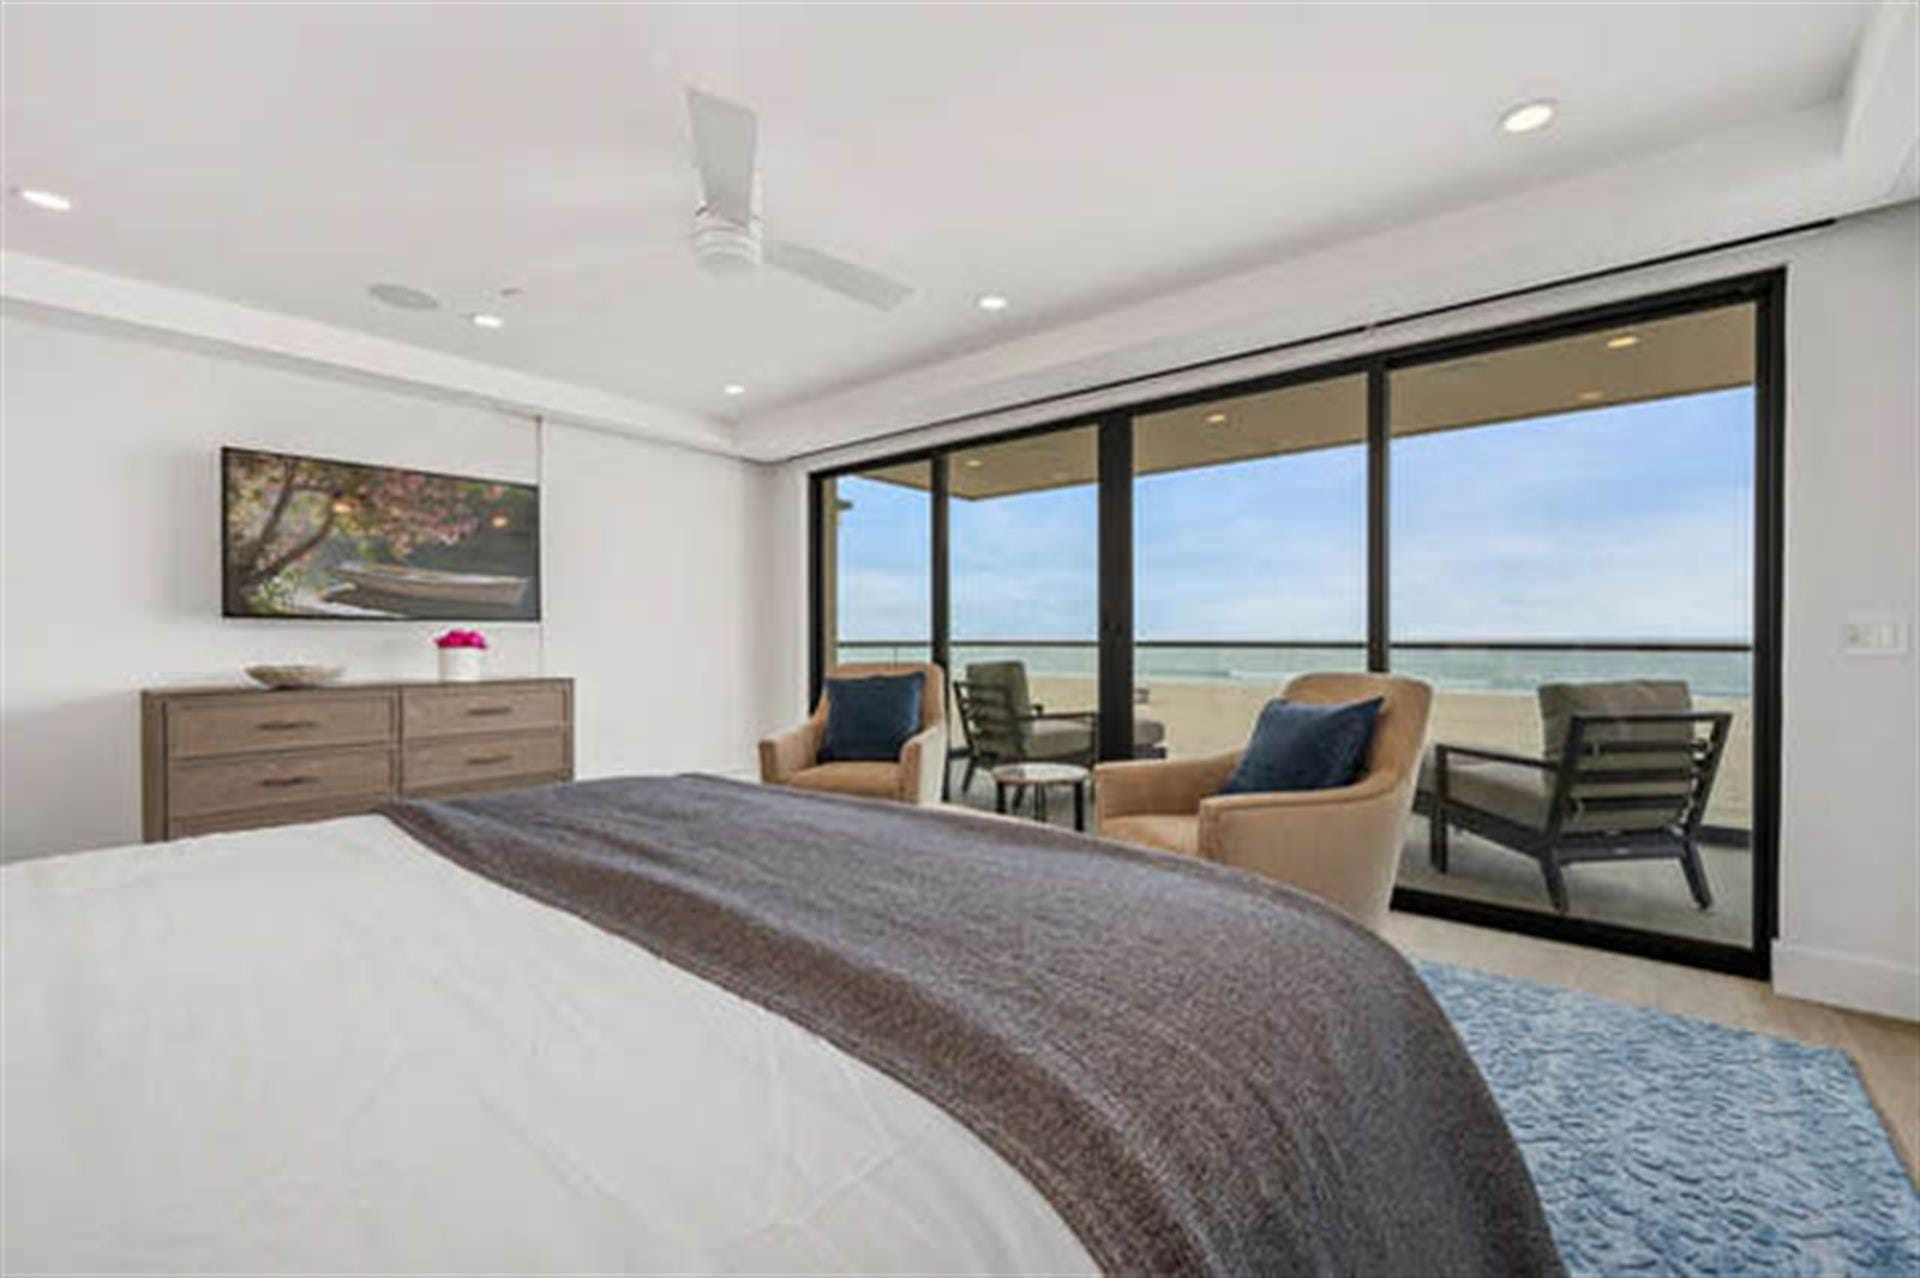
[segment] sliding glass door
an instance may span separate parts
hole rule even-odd
[[[1039,760],[1093,763],[1098,709],[1098,555],[1097,426],[1077,426],[954,451],[947,459],[951,597],[951,671],[957,686],[961,747],[976,765],[956,778],[962,797],[986,802],[992,791],[985,784],[968,785],[982,767],[1023,754]]]
[[[1749,302],[1396,367],[1391,374],[1391,664],[1436,688],[1432,740],[1448,747],[1455,821],[1446,840],[1432,840],[1431,811],[1416,820],[1398,881],[1423,892],[1737,946],[1750,943],[1754,920],[1752,695],[1755,581],[1756,307]],[[1614,759],[1619,774],[1648,773],[1648,780],[1574,786],[1554,802],[1569,715],[1586,710],[1588,742],[1629,733],[1711,744],[1715,719],[1637,726],[1607,715],[1726,715],[1712,775],[1687,778],[1666,751]],[[1699,785],[1698,812],[1689,811],[1688,780]],[[1696,836],[1670,836],[1698,816]]]
[[[1139,752],[1184,757],[1237,749],[1245,743],[1259,709],[1295,672],[1365,669],[1367,622],[1367,396],[1365,375],[1352,375],[1194,403],[1133,418],[1135,734]]]
[[[837,660],[932,658],[1036,724],[983,747],[959,731],[956,768],[1031,749],[1078,760],[1197,756],[1241,748],[1261,706],[1299,672],[1376,670],[1416,675],[1436,689],[1429,755],[1399,866],[1397,904],[1407,908],[1743,971],[1764,971],[1773,922],[1778,661],[1781,276],[1770,273],[1108,410],[1099,416],[911,453],[814,478],[816,670]],[[957,802],[991,802],[957,783]]]

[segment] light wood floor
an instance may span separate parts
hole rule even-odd
[[[1765,983],[1535,938],[1488,930],[1410,914],[1393,913],[1384,929],[1388,940],[1413,957],[1566,988],[1789,1039],[1841,1048],[1852,1057],[1910,1173],[1920,1179],[1920,1025],[1782,997]]]

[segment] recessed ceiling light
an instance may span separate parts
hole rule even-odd
[[[1206,416],[1205,420],[1206,424],[1213,425],[1225,425],[1228,421],[1228,416],[1223,413],[1213,413]]]
[[[1500,127],[1508,134],[1523,134],[1536,131],[1548,125],[1555,117],[1557,106],[1553,101],[1544,99],[1523,103],[1512,107],[1501,116]]]
[[[746,394],[746,388],[743,384],[735,383],[728,383],[721,388],[724,395],[731,396],[739,396]]]
[[[471,323],[477,327],[493,330],[503,328],[505,323],[504,319],[497,315],[489,313],[474,313],[469,318]]]
[[[967,458],[963,460],[963,465],[968,468],[980,468],[984,464],[982,460],[978,458]]]
[[[989,293],[982,295],[976,299],[976,306],[983,311],[996,312],[1006,310],[1010,304],[1009,299],[1002,295]]]
[[[1588,389],[1580,392],[1576,398],[1581,402],[1596,402],[1606,398],[1601,390]]]
[[[59,193],[44,189],[16,187],[14,192],[18,198],[27,203],[43,210],[59,212],[69,211],[73,206],[69,198]]]
[[[1608,349],[1617,350],[1630,348],[1639,344],[1640,339],[1637,335],[1629,333],[1619,335],[1608,339],[1605,344]]]
[[[367,292],[376,300],[386,305],[409,311],[423,312],[437,310],[440,304],[437,298],[421,290],[395,283],[376,283],[368,287]]]

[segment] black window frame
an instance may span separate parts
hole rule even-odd
[[[931,468],[932,529],[928,551],[934,575],[930,623],[935,660],[946,669],[950,663],[949,459],[956,451],[1098,424],[1100,756],[1111,760],[1129,754],[1134,653],[1132,426],[1137,416],[1340,377],[1363,375],[1367,380],[1367,667],[1380,672],[1390,665],[1391,374],[1400,369],[1734,305],[1754,305],[1754,449],[1752,673],[1754,894],[1751,944],[1743,947],[1396,887],[1394,909],[1765,979],[1771,974],[1771,946],[1777,935],[1784,483],[1786,267],[1781,266],[1161,396],[1150,396],[1017,428],[893,452],[808,472],[809,702],[817,699],[826,667],[823,626],[825,481],[882,467],[925,461]]]

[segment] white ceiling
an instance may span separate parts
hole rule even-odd
[[[1842,99],[1873,5],[1816,3],[1204,7],[20,6],[4,8],[4,183],[64,191],[77,207],[57,217],[5,202],[5,249],[233,300],[716,418],[753,417],[1265,263]],[[722,281],[698,272],[683,245],[696,195],[681,94],[690,82],[757,108],[769,229],[851,257],[916,285],[920,292],[894,314],[874,313],[776,274]],[[363,291],[376,280],[408,284],[509,320],[500,332],[379,307]],[[1542,134],[1507,138],[1494,127],[1503,107],[1537,95],[1560,100],[1561,118]],[[975,310],[973,296],[991,289],[1015,300],[998,318]]]

